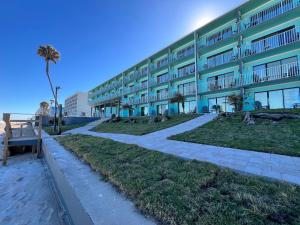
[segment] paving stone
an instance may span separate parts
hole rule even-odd
[[[213,120],[217,115],[206,114],[204,115],[176,126],[141,136],[118,134],[99,133],[90,131],[85,127],[78,129],[74,132],[70,131],[72,133],[78,133],[92,135],[92,136],[108,138],[125,143],[136,144],[147,149],[159,151],[175,155],[189,159],[196,159],[196,160],[209,162],[223,167],[227,167],[232,169],[251,174],[258,175],[294,183],[300,185],[300,158],[253,151],[236,149],[209,145],[167,140],[168,137],[177,134],[194,129],[195,128]]]

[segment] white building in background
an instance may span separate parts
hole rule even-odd
[[[88,104],[88,93],[86,92],[78,92],[73,95],[65,99],[64,114],[65,116],[76,117],[87,117],[91,116],[91,108]]]

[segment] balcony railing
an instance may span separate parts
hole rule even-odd
[[[165,66],[169,65],[169,57],[165,57],[167,58],[164,58],[164,60],[161,60],[157,62],[150,65],[150,72],[152,73],[156,72],[161,69],[167,67]]]
[[[290,11],[295,8],[300,6],[300,2],[295,0],[284,0],[277,3],[275,4],[270,7],[255,14],[250,16],[249,20],[251,21],[249,23],[245,25],[246,28],[250,28],[258,25],[266,21],[270,20],[275,17],[284,13]]]
[[[183,90],[178,90],[174,91],[169,94],[169,98],[177,97],[175,96],[179,93],[184,96],[188,96],[197,94],[196,93],[196,89],[194,85],[193,87],[186,88],[182,91]]]
[[[235,77],[234,75],[229,75],[231,76],[226,76],[222,78],[217,79],[208,79],[207,86],[207,91],[215,91],[230,88],[235,88],[240,86],[240,81],[239,77]]]
[[[194,56],[194,45],[189,46],[191,47],[185,49],[184,51],[180,51],[173,55],[172,59],[172,63],[174,63],[184,59],[188,58],[192,56]]]
[[[233,30],[232,27],[228,27],[230,28],[227,28],[206,38],[206,45],[202,46],[204,47],[208,46],[212,46],[219,42],[227,39],[233,36],[237,31],[238,30]]]
[[[218,55],[218,56],[211,57],[207,59],[207,64],[204,64],[203,69],[203,70],[212,68],[228,63],[233,61],[237,59],[239,57],[235,55],[234,54],[232,50],[231,52],[227,52],[223,54]]]
[[[292,63],[288,63],[259,70],[256,70],[251,74],[246,75],[243,79],[244,86],[245,85],[259,83],[277,80],[294,77],[300,76],[300,73],[299,66],[298,62],[294,62]]]
[[[152,102],[166,100],[168,100],[170,96],[169,97],[169,93],[162,93],[158,94],[149,96],[149,101]]]
[[[146,77],[148,74],[147,70],[145,73],[145,71],[141,72],[143,71],[137,71],[132,74],[124,78],[124,84],[127,84],[135,80],[137,80],[143,77]]]
[[[141,85],[137,85],[130,87],[124,89],[124,94],[129,94],[134,92],[138,92],[139,91],[147,88],[147,84],[139,84]]]
[[[148,97],[146,96],[143,97],[131,99],[126,99],[122,101],[122,105],[127,105],[125,104],[131,105],[135,105],[144,104],[148,103]]]
[[[287,45],[295,42],[300,40],[300,36],[299,32],[297,32],[295,28],[288,30],[259,40],[252,43],[250,49],[246,49],[244,53],[244,57],[261,53],[265,52],[272,49]]]

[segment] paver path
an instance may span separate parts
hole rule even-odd
[[[155,150],[175,155],[189,159],[194,159],[209,162],[221,166],[247,173],[285,181],[300,185],[300,157],[294,157],[274,154],[251,151],[208,145],[183,142],[165,139],[169,136],[187,131],[211,121],[216,116],[212,115],[204,115],[197,118],[179,125],[159,131],[150,134],[139,136],[123,134],[101,133],[90,131],[84,127],[74,130],[69,131],[70,134],[84,134],[99,137],[108,138],[117,141],[130,144],[135,144],[148,149]]]

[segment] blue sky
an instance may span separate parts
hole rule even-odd
[[[106,1],[92,0],[2,0],[0,10],[0,25],[1,29],[0,40],[0,112],[19,112],[34,113],[38,107],[40,102],[44,100],[48,101],[52,98],[45,72],[45,64],[42,58],[38,57],[36,53],[39,45],[52,44],[61,54],[61,60],[50,68],[53,83],[62,87],[59,99],[62,103],[65,98],[77,91],[87,91],[104,81],[108,79],[183,36],[210,20],[217,17],[244,2],[244,0],[148,0],[112,0]]]

